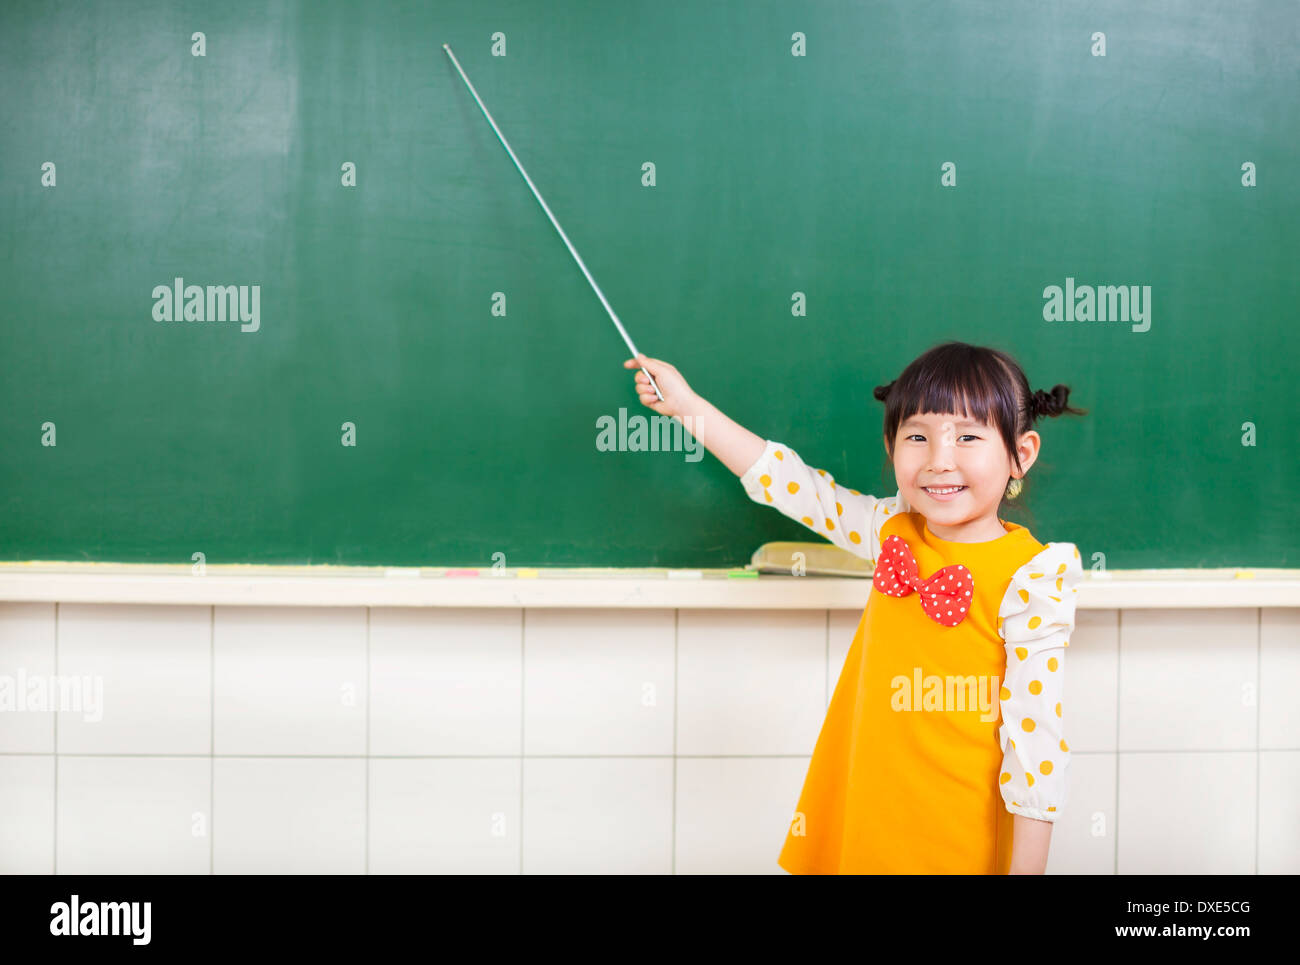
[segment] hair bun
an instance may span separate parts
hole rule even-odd
[[[1045,416],[1056,417],[1066,410],[1069,391],[1067,386],[1058,384],[1049,392],[1040,389],[1035,392],[1030,403],[1031,414],[1035,418]]]
[[[894,384],[894,382],[888,383],[890,384],[875,387],[873,394],[876,399],[883,402],[886,400],[890,390]]]

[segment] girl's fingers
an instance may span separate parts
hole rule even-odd
[[[634,379],[639,400],[648,408],[660,415],[668,415],[666,403],[660,400],[647,374],[660,376],[673,368],[672,365],[642,354],[624,361],[625,368],[636,368]]]

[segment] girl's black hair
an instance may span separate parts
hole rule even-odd
[[[875,388],[874,397],[885,403],[884,430],[885,442],[891,461],[899,425],[913,415],[929,413],[958,413],[996,427],[1018,472],[1021,468],[1015,440],[1033,428],[1034,421],[1043,416],[1057,416],[1067,412],[1083,416],[1088,411],[1067,406],[1069,387],[1058,383],[1050,391],[1031,392],[1027,378],[1018,363],[1005,352],[957,341],[949,341],[933,347],[912,361],[895,381]]]

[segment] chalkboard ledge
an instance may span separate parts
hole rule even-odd
[[[747,573],[739,579],[737,570],[593,569],[448,570],[441,568],[209,565],[200,576],[188,565],[35,562],[0,563],[0,602],[26,602],[275,606],[518,607],[581,608],[862,609],[870,592],[868,579]],[[1077,597],[1079,609],[1300,607],[1300,569],[1211,569],[1086,572]]]

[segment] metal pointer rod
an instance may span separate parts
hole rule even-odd
[[[564,242],[620,333],[635,358],[639,354],[630,337],[576,250],[526,172],[488,111],[448,45],[444,42],[443,47],[497,136],[534,195]],[[660,401],[664,401],[662,394],[650,373],[642,365],[641,370],[646,374]]]

